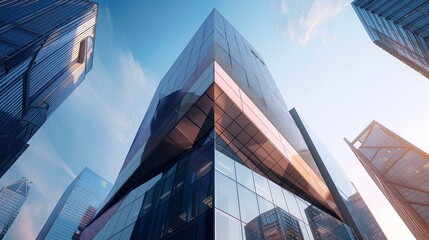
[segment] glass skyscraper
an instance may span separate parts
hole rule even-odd
[[[36,239],[52,239],[52,240],[77,238],[92,218],[100,204],[107,195],[113,185],[86,167],[73,181],[64,192],[38,235]]]
[[[86,74],[92,68],[94,40],[98,5],[92,1],[74,0],[30,0],[26,1],[0,1],[0,177],[10,168],[28,146],[27,142],[55,110],[74,90],[83,80]]]
[[[324,218],[347,230],[341,233],[342,239],[356,239],[351,228],[344,223],[343,216],[304,140],[261,56],[217,11],[213,10],[201,26],[161,81],[124,162],[116,182],[95,217],[82,233],[81,239],[255,239],[272,239],[275,235],[280,239],[320,239],[314,234],[312,219],[306,215],[306,209],[310,207],[326,214]],[[330,238],[338,237],[328,224],[322,228]]]
[[[22,207],[26,201],[29,193],[30,188],[29,184],[31,183],[27,178],[23,178],[18,181],[6,187],[3,187],[0,191],[0,239],[4,238],[11,226],[18,215]]]
[[[429,2],[425,0],[353,0],[352,5],[365,28],[372,41],[381,48],[419,72],[429,79],[429,14]]]
[[[402,219],[417,239],[429,239],[429,208],[428,204],[429,200],[429,155],[405,140],[376,121],[373,121],[359,136],[351,142],[345,140],[349,145],[371,177],[392,205]]]

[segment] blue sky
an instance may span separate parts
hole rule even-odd
[[[342,138],[354,139],[374,118],[424,151],[429,152],[429,107],[428,80],[372,43],[347,0],[312,0],[308,1],[286,0],[223,0],[141,1],[133,0],[125,1],[100,1],[94,65],[92,70],[81,85],[58,109],[30,141],[30,147],[0,181],[1,186],[9,184],[24,176],[33,181],[29,198],[9,233],[7,239],[31,239],[37,235],[65,188],[82,169],[87,166],[110,181],[114,182],[136,132],[158,83],[210,12],[215,7],[261,54],[278,85],[289,108],[296,107],[306,121],[320,137],[343,167],[362,195],[389,239],[413,239],[411,234],[364,170]]]

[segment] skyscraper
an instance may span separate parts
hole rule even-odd
[[[367,240],[375,239],[380,240],[387,240],[383,232],[378,224],[364,201],[352,183],[348,179],[342,168],[329,151],[307,124],[303,121],[295,108],[290,110],[291,115],[301,132],[312,156],[335,200],[341,212],[346,223],[352,227],[359,238]],[[330,226],[340,233],[347,230],[330,219],[326,219],[326,213],[321,212],[316,209],[312,208],[307,211],[307,215],[313,219],[317,218],[317,221],[313,221],[312,228],[318,236],[323,235],[323,238],[330,238],[320,230],[320,226]]]
[[[83,80],[86,74],[92,68],[95,27],[97,16],[97,4],[91,1],[75,0],[29,0],[27,1],[1,1],[0,6],[0,177],[10,168],[28,146],[27,142],[55,110],[74,90]]]
[[[18,215],[28,196],[30,187],[29,185],[30,183],[27,178],[23,178],[18,181],[6,187],[3,187],[0,191],[0,239],[3,239],[11,226]]]
[[[294,235],[294,239],[314,239],[305,210],[309,205],[326,213],[327,218],[334,219],[350,231],[346,239],[354,239],[351,228],[343,223],[343,217],[310,152],[261,56],[215,9],[207,18],[161,81],[129,151],[113,188],[92,221],[82,233],[81,239],[252,239],[267,239],[277,233],[282,236]],[[285,223],[291,224],[289,229],[278,229]]]
[[[381,48],[422,74],[429,79],[429,42],[428,38],[429,34],[429,2],[426,0],[380,0],[376,1],[370,0],[353,0],[352,5],[365,28],[372,41]]]
[[[107,195],[113,185],[89,169],[85,168],[71,183],[64,192],[38,235],[36,239],[70,239],[79,237],[80,232],[88,223],[94,215],[100,204]]]
[[[429,200],[429,155],[408,142],[374,120],[368,127],[351,142],[346,141],[358,158],[368,173],[381,190],[405,223],[417,239],[429,239],[429,208],[428,204]]]

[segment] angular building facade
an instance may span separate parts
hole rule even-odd
[[[0,191],[0,239],[3,239],[6,235],[8,231],[18,215],[22,207],[26,201],[28,197],[31,182],[25,178],[23,178],[18,181],[6,187],[3,187]]]
[[[365,28],[372,41],[381,48],[411,67],[429,79],[429,14],[429,2],[426,0],[380,0],[376,1],[370,0],[353,0],[352,5]]]
[[[348,236],[342,239],[356,239],[351,228],[345,224],[341,213],[283,99],[261,56],[215,9],[201,26],[161,81],[129,151],[113,188],[95,217],[82,233],[81,239],[268,239],[274,236],[284,239],[317,239],[312,228],[312,224],[305,211],[309,206],[327,214],[326,218],[347,229]],[[334,239],[336,232],[324,228]]]
[[[72,182],[66,189],[61,197],[38,235],[36,239],[77,239],[82,231],[93,217],[100,204],[111,190],[112,184],[107,181],[88,168],[85,168]]]
[[[0,177],[10,168],[28,146],[27,142],[55,110],[74,90],[81,83],[92,66],[95,29],[98,5],[92,1],[74,0],[30,0],[28,1],[1,1],[0,6]]]
[[[367,240],[375,239],[380,240],[387,240],[383,232],[364,201],[352,183],[348,179],[342,168],[333,156],[307,124],[303,121],[295,108],[292,108],[290,113],[300,131],[319,170],[332,194],[334,199],[340,210],[346,223],[352,227],[359,238]],[[320,219],[316,221],[322,225],[332,226],[332,229],[338,229],[335,231],[343,232],[348,231],[333,221],[324,221],[326,213],[321,212],[310,215]],[[316,230],[317,235],[324,236],[323,231]],[[317,212],[317,209],[309,209],[309,213]],[[317,224],[312,226],[318,228]]]
[[[389,201],[413,234],[418,239],[429,239],[429,155],[411,144],[374,120],[358,137],[351,142],[346,141],[368,173]]]

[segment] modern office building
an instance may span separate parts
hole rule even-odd
[[[413,234],[418,239],[429,239],[429,155],[416,147],[377,122],[373,120],[368,127],[351,142],[346,141],[358,158],[368,173],[389,201]]]
[[[6,187],[3,187],[0,191],[0,239],[4,238],[11,226],[17,217],[22,207],[26,201],[29,193],[31,183],[27,178],[23,178],[18,181]]]
[[[81,0],[30,0],[26,1],[0,1],[0,177],[10,168],[28,146],[27,142],[55,110],[74,90],[83,80],[86,74],[92,68],[94,40],[98,5],[94,2]]]
[[[85,168],[72,182],[66,189],[61,197],[38,235],[36,239],[67,239],[78,238],[82,230],[89,222],[95,214],[96,210],[112,188],[112,184],[107,181],[88,168]]]
[[[355,233],[359,238],[367,240],[375,239],[380,240],[387,240],[383,232],[378,224],[364,201],[352,183],[348,179],[342,168],[334,157],[308,125],[303,120],[295,108],[292,108],[290,113],[301,133],[315,162],[332,194],[334,199],[342,214],[345,222],[354,229]],[[330,226],[340,233],[346,230],[336,222],[329,220],[324,223],[323,219],[326,214],[322,212],[315,214],[318,210],[311,208],[308,213],[313,220],[315,216],[321,217],[318,221],[312,225],[317,236],[326,236],[320,239],[329,238],[320,230],[320,226]]]
[[[429,79],[429,17],[428,13],[429,9],[429,2],[426,0],[380,0],[376,1],[370,0],[353,0],[352,5],[365,28],[372,41],[381,48],[411,67]]]
[[[348,229],[349,236],[342,239],[356,239],[351,228],[344,223],[343,215],[337,205],[285,103],[262,57],[215,9],[207,18],[161,81],[129,151],[113,188],[92,221],[81,234],[81,239],[253,239],[268,239],[272,236],[295,236],[291,239],[315,239],[305,209],[311,206],[325,213],[327,219],[331,219]],[[290,229],[282,229],[285,224]]]

